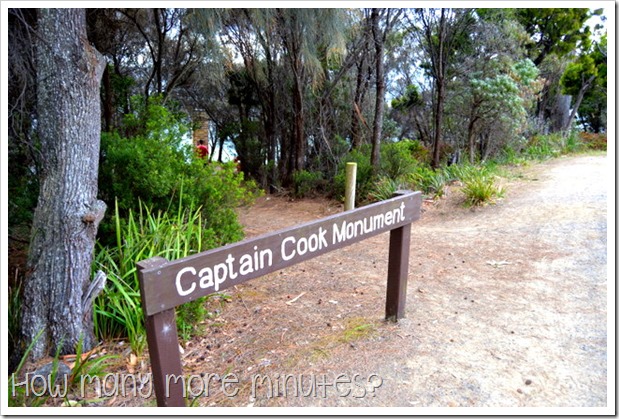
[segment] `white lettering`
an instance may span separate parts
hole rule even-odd
[[[282,259],[286,261],[290,260],[294,257],[296,253],[294,249],[291,254],[286,254],[286,244],[289,240],[290,241],[294,244],[295,242],[295,238],[293,237],[286,237],[282,242],[281,247],[281,251]]]
[[[299,240],[297,243],[297,251],[299,255],[304,255],[308,250],[308,242],[307,238],[303,237],[299,239]]]
[[[185,267],[179,271],[176,277],[176,285],[177,291],[180,296],[185,296],[190,294],[194,291],[196,286],[195,282],[192,282],[191,286],[188,290],[183,289],[181,282],[181,278],[184,273],[188,272],[195,276],[196,272],[195,268],[191,267]]]
[[[337,224],[333,224],[333,233],[332,242],[333,244],[341,242],[345,240],[346,239],[345,234],[345,229],[346,223],[344,220],[341,225],[341,231]]]
[[[272,266],[273,260],[273,255],[271,250],[269,249],[265,249],[260,252],[260,269],[264,269],[266,257],[268,257],[268,262],[265,266]]]
[[[229,275],[230,279],[234,279],[238,276],[236,272],[235,273],[233,267],[232,263],[236,260],[235,259],[231,254],[228,254],[226,261],[228,268]]]
[[[251,255],[245,254],[240,258],[240,261],[239,261],[241,265],[239,271],[240,275],[246,275],[251,273],[254,272]]]
[[[327,230],[320,227],[318,235],[319,241],[319,247],[320,249],[329,247],[328,246],[327,243],[325,236],[327,232]]]
[[[205,289],[214,286],[213,275],[212,269],[209,267],[205,267],[199,272],[200,282],[200,288]]]

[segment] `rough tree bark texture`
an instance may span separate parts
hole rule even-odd
[[[43,171],[37,207],[34,214],[28,264],[29,273],[26,277],[22,318],[22,335],[29,343],[41,329],[46,330],[35,346],[32,355],[36,360],[60,346],[63,353],[73,352],[79,339],[83,336],[85,349],[94,345],[89,293],[91,266],[97,228],[106,208],[104,203],[96,199],[101,125],[99,87],[105,64],[102,57],[87,41],[85,11],[81,9],[40,9],[38,18],[39,36],[37,40],[38,130],[42,147]]]

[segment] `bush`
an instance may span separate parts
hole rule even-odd
[[[374,184],[369,194],[369,198],[373,201],[380,201],[392,198],[395,192],[403,188],[402,183],[385,176],[381,176]]]
[[[444,194],[444,190],[447,180],[441,171],[435,171],[426,166],[421,166],[413,173],[408,176],[408,179],[414,190],[420,190],[424,195],[436,198],[441,198]]]
[[[131,134],[126,139],[117,133],[102,134],[99,186],[100,196],[108,204],[115,202],[114,212],[109,211],[99,228],[98,251],[93,269],[102,269],[108,276],[108,289],[98,300],[95,309],[95,326],[100,337],[128,337],[134,351],[139,354],[144,348],[144,327],[135,262],[156,256],[173,260],[243,239],[243,231],[235,211],[238,206],[251,203],[259,192],[254,181],[246,181],[233,162],[223,164],[206,162],[196,156],[191,145],[183,143],[187,129],[187,120],[181,112],[164,107],[155,99],[142,108],[136,103],[137,111],[126,118],[123,132]],[[177,311],[179,335],[184,339],[197,332],[196,328],[209,313],[204,305],[205,298],[182,306]]]
[[[338,170],[333,183],[333,193],[337,199],[343,198],[345,194],[346,178],[346,162],[357,162],[356,189],[356,206],[367,199],[372,187],[372,169],[370,161],[370,145],[364,145],[356,149],[350,151],[340,162],[338,166]]]
[[[126,119],[127,130],[137,132],[133,137],[123,138],[117,133],[102,133],[99,184],[99,196],[105,203],[117,203],[119,216],[124,219],[130,210],[136,210],[141,203],[155,213],[159,211],[177,210],[181,200],[171,198],[183,191],[185,203],[190,203],[203,208],[203,227],[217,232],[218,243],[223,244],[238,240],[241,236],[241,227],[238,223],[234,208],[249,203],[259,194],[255,181],[244,181],[243,173],[237,171],[234,163],[219,164],[215,163],[205,164],[204,160],[197,158],[191,146],[182,144],[181,137],[187,132],[186,121],[180,113],[169,110],[154,101],[143,111],[145,120],[143,130],[138,130],[140,120],[132,113]],[[108,214],[99,228],[102,244],[116,244],[110,239],[114,236],[115,221]]]
[[[480,170],[469,169],[467,174],[462,178],[463,184],[462,192],[465,194],[465,204],[469,206],[475,206],[482,205],[493,202],[494,198],[501,197],[503,194],[503,190],[495,185],[495,177],[484,166],[478,169]]]
[[[556,146],[554,139],[549,136],[540,135],[538,136],[533,136],[529,141],[523,153],[527,158],[541,160],[550,158],[559,155],[559,147]]]
[[[298,198],[310,197],[322,191],[324,186],[324,178],[322,172],[317,171],[315,172],[311,172],[306,170],[296,171],[293,175],[294,195]]]
[[[579,138],[583,145],[589,149],[594,150],[600,150],[607,151],[607,135],[605,134],[581,132],[579,134]]]
[[[399,142],[383,144],[381,148],[381,174],[386,176],[393,180],[401,178],[413,172],[418,164],[417,160],[413,156],[413,150],[416,150],[416,142],[408,140],[404,140]]]

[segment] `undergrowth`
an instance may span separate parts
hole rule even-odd
[[[95,331],[99,337],[106,339],[122,337],[127,337],[132,349],[137,355],[142,353],[146,345],[144,321],[136,262],[154,257],[160,257],[170,260],[175,260],[216,247],[217,241],[214,230],[203,228],[203,218],[202,209],[191,204],[177,206],[175,212],[153,211],[148,207],[140,203],[138,212],[130,211],[126,220],[122,220],[116,205],[116,247],[99,245],[95,260],[95,268],[104,271],[108,277],[108,284],[104,293],[98,297],[94,309]],[[211,315],[206,306],[206,300],[220,297],[206,296],[177,307],[177,326],[180,338],[187,341],[192,335],[200,333],[204,319]]]

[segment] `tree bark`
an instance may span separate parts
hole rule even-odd
[[[442,122],[444,110],[444,104],[446,91],[445,87],[446,79],[447,55],[445,49],[446,26],[445,9],[441,9],[438,31],[438,41],[435,65],[437,97],[435,115],[435,133],[433,147],[433,154],[431,166],[435,169],[440,165],[440,144],[442,140]]]
[[[92,326],[91,312],[83,304],[93,296],[89,295],[92,260],[96,233],[106,207],[104,203],[96,199],[101,123],[99,88],[105,65],[103,58],[87,41],[85,9],[40,9],[38,22],[40,35],[37,45],[37,87],[38,127],[43,159],[43,171],[37,207],[34,213],[28,263],[28,274],[25,279],[22,335],[26,342],[32,341],[39,331],[45,331],[34,347],[32,354],[36,360],[59,347],[62,353],[73,352],[81,337],[86,351],[95,344]]]
[[[588,89],[589,89],[595,78],[593,74],[583,83],[577,97],[576,101],[567,121],[563,129],[564,131],[568,132],[581,104],[585,94]]]
[[[382,132],[384,109],[385,82],[384,75],[384,45],[383,34],[379,26],[379,22],[380,16],[379,9],[372,9],[371,18],[372,26],[371,26],[376,56],[376,92],[375,115],[373,127],[372,138],[371,165],[374,173],[378,173],[380,162],[380,144]]]

